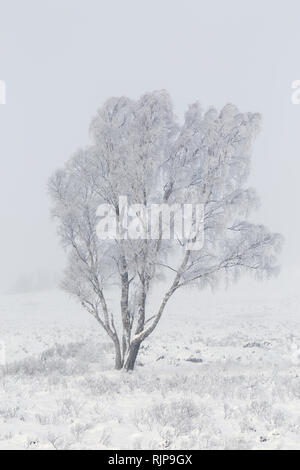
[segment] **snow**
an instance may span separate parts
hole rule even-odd
[[[269,291],[265,285],[255,284],[255,289],[250,291],[248,281],[227,293],[206,294],[186,290],[172,300],[157,330],[145,343],[141,351],[136,370],[131,373],[113,371],[113,350],[107,338],[93,318],[89,316],[63,293],[55,290],[41,292],[0,296],[0,340],[5,349],[6,362],[0,373],[0,449],[293,449],[300,449],[300,301],[296,293],[276,291],[275,286],[284,283],[280,280],[270,284]]]

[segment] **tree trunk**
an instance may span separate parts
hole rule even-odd
[[[123,363],[121,351],[119,341],[114,341],[115,351],[115,369],[117,370],[121,370],[123,366]]]
[[[122,347],[123,357],[125,357],[125,352],[129,349],[130,345],[131,323],[130,319],[130,315],[128,307],[129,291],[129,281],[127,264],[125,256],[122,256],[121,263],[121,267],[122,271],[121,276],[121,310],[123,330],[122,343]]]
[[[142,343],[138,343],[131,345],[125,362],[123,367],[125,371],[132,371],[134,368],[139,351],[141,344]]]

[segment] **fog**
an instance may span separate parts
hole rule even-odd
[[[291,104],[292,82],[300,78],[299,50],[300,46],[300,1],[266,1],[159,0],[79,0],[0,0],[0,79],[6,81],[6,105],[0,105],[0,212],[1,216],[0,247],[0,291],[7,291],[23,276],[39,272],[60,272],[65,263],[65,255],[58,242],[55,225],[49,215],[50,202],[47,193],[47,179],[56,168],[62,166],[77,148],[88,144],[88,127],[91,119],[102,102],[110,96],[127,95],[134,98],[147,91],[164,88],[170,92],[179,118],[189,103],[199,100],[205,107],[213,105],[219,108],[231,101],[243,111],[261,112],[263,116],[263,128],[254,148],[251,183],[261,195],[262,205],[255,219],[284,234],[285,244],[281,259],[284,270],[297,269],[300,263],[300,231],[298,202],[300,194],[299,174],[300,138],[300,106]]]

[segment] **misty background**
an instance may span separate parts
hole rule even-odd
[[[87,145],[89,124],[97,109],[108,97],[126,95],[135,99],[148,90],[167,89],[172,96],[177,114],[181,119],[188,104],[199,100],[204,108],[213,105],[219,109],[230,101],[243,111],[260,112],[263,116],[263,128],[255,144],[250,184],[256,188],[263,204],[254,219],[283,234],[285,238],[284,249],[280,258],[283,270],[280,278],[268,284],[270,290],[293,285],[295,289],[300,263],[300,228],[298,202],[300,198],[300,106],[291,104],[292,82],[300,78],[300,30],[299,25],[300,1],[216,0],[50,0],[0,0],[0,79],[6,81],[6,105],[0,105],[0,292],[53,286],[65,262],[65,255],[59,244],[54,223],[49,214],[50,201],[47,194],[47,180],[56,168],[62,166],[78,147]]]

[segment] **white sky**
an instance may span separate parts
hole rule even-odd
[[[77,148],[87,143],[89,122],[102,102],[110,96],[127,95],[134,98],[146,91],[164,88],[171,92],[178,115],[182,114],[188,103],[198,100],[205,106],[212,105],[219,107],[231,101],[243,111],[257,111],[263,114],[264,126],[255,147],[251,182],[258,190],[262,199],[262,207],[257,217],[276,231],[282,232],[287,240],[281,260],[284,266],[300,266],[300,229],[298,203],[300,194],[300,106],[291,105],[291,83],[300,77],[300,1],[248,0],[45,0],[0,0],[0,79],[6,81],[8,103],[0,107],[0,291],[7,290],[20,274],[41,269],[60,269],[64,264],[64,255],[59,246],[54,227],[49,215],[49,201],[46,191],[46,183],[53,170],[62,165]]]

